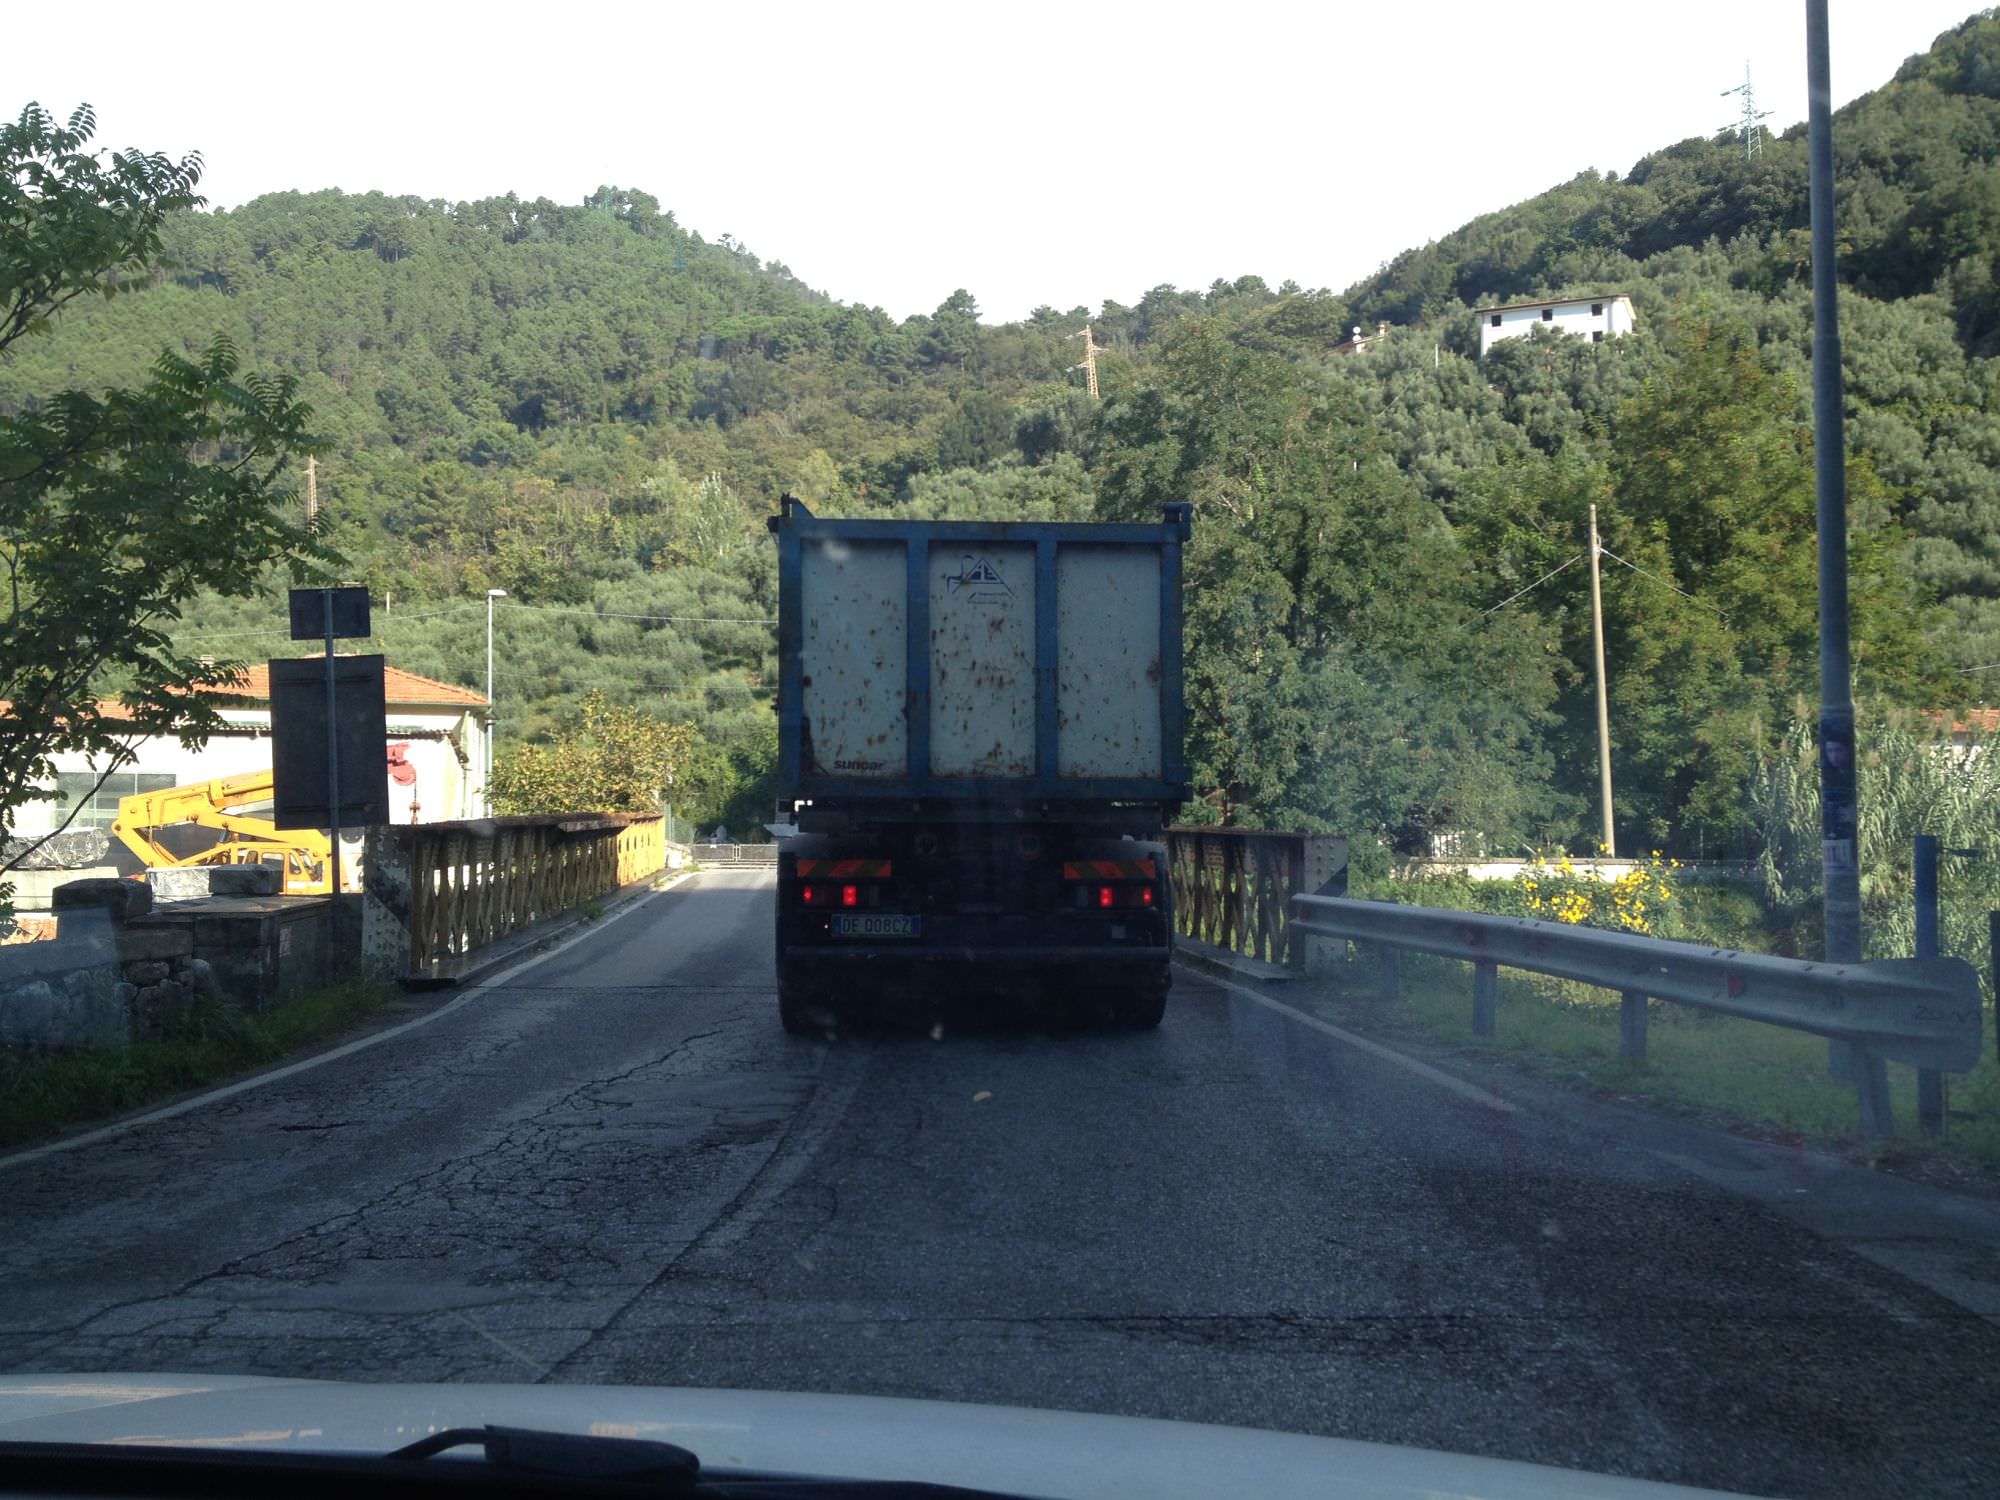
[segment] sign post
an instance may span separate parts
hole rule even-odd
[[[323,639],[327,826],[330,834],[329,889],[336,899],[341,892],[340,874],[342,817],[340,738],[336,696],[335,638],[366,637],[371,633],[368,596],[365,587],[291,589],[289,598],[292,639]],[[274,670],[274,731],[276,702],[276,674]]]

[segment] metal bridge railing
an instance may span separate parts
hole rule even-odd
[[[1304,944],[1291,941],[1289,903],[1296,894],[1345,894],[1348,841],[1343,837],[1204,826],[1173,826],[1166,831],[1177,933],[1250,957],[1297,966],[1304,962]]]

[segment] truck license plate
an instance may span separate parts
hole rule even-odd
[[[891,915],[881,914],[851,915],[839,914],[832,917],[832,931],[835,936],[881,938],[914,938],[919,935],[920,917],[913,915]]]

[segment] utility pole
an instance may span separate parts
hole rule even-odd
[[[1846,502],[1844,482],[1843,385],[1838,325],[1827,0],[1807,0],[1807,58],[1809,93],[1809,167],[1813,334],[1812,351],[1821,688],[1820,745],[1824,897],[1824,959],[1831,964],[1858,963],[1863,955],[1858,867],[1858,804],[1849,630]],[[1891,1127],[1885,1063],[1878,1053],[1863,1060],[1846,1044],[1830,1045],[1829,1065],[1835,1076],[1854,1078],[1862,1102],[1863,1133],[1874,1140],[1886,1137]]]
[[[1598,737],[1603,855],[1608,858],[1615,858],[1611,764],[1608,719],[1608,705],[1599,558],[1600,548],[1596,505],[1589,508],[1589,562],[1595,669],[1595,690]]]
[[[316,458],[308,456],[306,467],[306,526],[309,534],[318,534],[318,506],[316,480]]]
[[[494,742],[497,726],[497,717],[494,711],[494,604],[497,599],[509,597],[506,589],[490,588],[487,593],[486,672],[488,711],[482,772],[481,790],[484,816],[492,816],[491,780],[494,758]]]
[[[1103,347],[1095,344],[1092,328],[1088,325],[1078,333],[1070,336],[1084,339],[1084,358],[1081,364],[1070,368],[1082,368],[1086,373],[1087,392],[1092,399],[1099,398],[1096,357]]]
[[[1741,131],[1747,160],[1754,163],[1760,159],[1764,132],[1760,122],[1772,112],[1756,110],[1749,63],[1746,59],[1744,83],[1739,86],[1721,92],[1724,98],[1736,93],[1742,97],[1742,111],[1738,120],[1721,128]]]

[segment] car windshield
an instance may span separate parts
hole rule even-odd
[[[1408,1449],[1439,1491],[1486,1493],[1454,1455],[1750,1494],[1983,1496],[2000,1492],[2000,1026],[2000,15],[1957,1],[1181,9],[1170,5],[261,8],[229,1],[188,17],[128,2],[15,17],[0,107],[0,1430],[45,1437],[24,1403],[164,1376],[547,1388],[609,1403],[571,1426],[679,1441],[658,1391],[888,1397],[1211,1426],[1062,1428],[1042,1457],[1115,1431],[1131,1455],[1236,1454],[1241,1429]],[[312,1443],[344,1397],[244,1386],[62,1430],[84,1438]],[[895,1450],[896,1473],[1021,1488],[957,1439]]]

